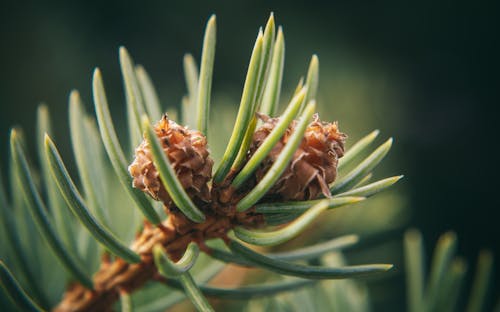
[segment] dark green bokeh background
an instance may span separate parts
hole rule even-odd
[[[498,145],[499,63],[499,6],[485,2],[457,3],[450,1],[420,1],[416,3],[386,2],[364,4],[358,1],[331,3],[315,1],[245,1],[237,2],[207,1],[159,2],[89,1],[49,3],[2,1],[0,9],[0,139],[2,166],[5,166],[9,128],[17,124],[23,127],[28,137],[33,134],[37,104],[43,101],[50,105],[63,154],[69,155],[67,132],[67,95],[72,88],[79,89],[90,110],[91,98],[90,87],[92,69],[98,65],[103,71],[107,90],[118,122],[123,129],[123,98],[117,56],[117,47],[125,44],[137,63],[143,64],[152,76],[164,105],[177,105],[184,92],[181,63],[184,52],[193,52],[198,59],[205,22],[211,13],[217,13],[218,35],[214,84],[214,99],[237,106],[251,48],[259,26],[264,24],[270,11],[274,11],[278,23],[284,26],[287,50],[284,88],[290,92],[307,67],[311,53],[318,53],[321,65],[320,96],[323,115],[340,120],[340,127],[355,139],[375,128],[380,128],[383,137],[394,136],[397,144],[385,164],[385,173],[392,175],[402,173],[406,176],[399,189],[407,198],[406,204],[413,213],[408,224],[422,229],[429,249],[440,233],[453,228],[459,235],[459,253],[467,257],[472,270],[479,249],[487,247],[495,251],[497,272],[500,272],[500,203],[498,192],[499,163]]]

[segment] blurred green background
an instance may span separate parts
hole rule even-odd
[[[215,63],[212,118],[217,125],[234,118],[249,58],[258,27],[266,22],[269,12],[274,11],[278,25],[283,25],[286,43],[285,77],[281,102],[287,100],[301,75],[305,75],[312,52],[320,57],[320,116],[325,120],[339,120],[340,128],[350,136],[348,146],[375,128],[381,129],[381,140],[393,135],[396,145],[376,173],[378,177],[405,174],[405,179],[376,204],[368,203],[358,216],[376,222],[377,209],[396,207],[399,214],[387,228],[396,230],[387,240],[400,241],[402,228],[413,225],[423,231],[429,254],[438,235],[451,228],[459,234],[459,252],[468,259],[472,269],[479,249],[488,247],[494,251],[498,269],[500,256],[500,202],[497,192],[499,169],[497,147],[499,90],[499,40],[500,18],[498,5],[482,1],[468,3],[424,1],[412,4],[393,1],[363,3],[359,1],[324,2],[320,1],[178,1],[174,2],[124,1],[20,2],[2,1],[0,9],[0,149],[3,168],[7,153],[9,128],[17,124],[24,128],[28,138],[34,133],[36,106],[42,101],[48,104],[55,122],[56,141],[66,159],[70,157],[67,116],[67,97],[72,88],[79,89],[90,112],[91,108],[91,72],[96,65],[102,69],[109,98],[119,130],[123,131],[125,126],[124,98],[118,61],[118,46],[126,46],[136,62],[144,65],[152,77],[164,107],[177,107],[185,90],[182,68],[182,57],[187,51],[199,58],[205,23],[212,12],[217,14],[217,47]],[[404,296],[401,271],[396,274],[388,285],[401,308]],[[219,143],[212,146],[216,156],[220,154],[230,129],[212,128],[212,138],[217,137]],[[390,262],[392,257],[380,255],[379,259]],[[500,276],[497,268],[496,287]]]

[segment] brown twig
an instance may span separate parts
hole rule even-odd
[[[82,311],[111,311],[114,303],[119,299],[121,290],[130,293],[140,288],[148,281],[153,280],[157,272],[153,259],[152,252],[153,246],[159,244],[163,246],[171,259],[175,261],[181,258],[189,243],[194,241],[199,245],[201,250],[209,250],[205,246],[205,241],[214,238],[224,238],[227,232],[236,225],[255,224],[263,222],[262,216],[249,212],[242,214],[233,213],[231,217],[224,215],[207,215],[206,221],[200,224],[193,223],[179,213],[173,213],[164,223],[157,227],[145,225],[143,230],[134,241],[131,248],[141,256],[141,262],[136,264],[130,264],[119,258],[111,263],[108,255],[103,258],[100,268],[93,278],[94,290],[90,290],[79,284],[74,284],[69,287],[64,295],[62,300],[53,310],[57,312]]]

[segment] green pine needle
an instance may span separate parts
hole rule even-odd
[[[367,185],[352,189],[348,191],[335,195],[335,197],[358,196],[369,197],[374,195],[387,189],[392,186],[405,176],[401,175],[400,176],[396,176],[384,179],[371,183]]]
[[[153,249],[153,253],[155,264],[159,270],[162,275],[166,277],[177,277],[191,269],[195,262],[198,256],[199,252],[198,246],[194,243],[190,243],[187,248],[184,254],[180,260],[174,263],[168,256],[161,245],[155,245]]]
[[[150,145],[154,163],[159,173],[162,183],[170,196],[178,208],[191,220],[198,223],[203,222],[205,218],[204,214],[197,208],[183,187],[163,150],[158,138],[147,117],[148,116],[143,116],[142,120],[143,128],[146,138]]]
[[[313,101],[307,105],[307,106],[300,118],[294,131],[288,139],[287,143],[273,164],[259,183],[242,199],[238,203],[236,207],[237,211],[245,211],[251,207],[266,194],[269,189],[274,185],[284,171],[291,160],[294,153],[302,140],[303,136],[313,114],[316,105],[314,101]]]
[[[248,285],[235,288],[225,288],[202,285],[199,286],[200,290],[207,296],[220,299],[239,300],[247,300],[255,298],[274,296],[284,292],[294,291],[307,286],[313,285],[316,281],[310,280],[297,279],[295,280],[287,280],[259,285]],[[178,289],[181,288],[181,284],[173,280],[169,280],[166,284]]]
[[[263,38],[263,45],[262,52],[261,63],[259,71],[259,78],[257,88],[254,96],[253,111],[254,112],[258,111],[262,102],[262,98],[264,90],[268,80],[269,74],[269,69],[271,62],[271,57],[273,53],[275,42],[275,24],[274,15],[275,14],[271,13],[269,18],[264,29]]]
[[[144,104],[148,114],[153,120],[160,119],[162,115],[162,110],[159,98],[150,76],[142,65],[136,65],[135,70],[136,76],[138,81],[142,96],[144,100]]]
[[[210,108],[210,100],[212,84],[213,70],[215,53],[216,35],[216,18],[213,14],[207,23],[203,45],[199,78],[197,90],[197,129],[207,136],[208,134],[209,112]]]
[[[440,237],[438,242],[436,245],[431,265],[431,269],[426,291],[424,295],[426,306],[425,308],[430,311],[434,309],[437,303],[439,290],[443,285],[447,270],[451,263],[456,252],[457,246],[457,239],[455,233],[451,232],[447,232]]]
[[[263,41],[263,36],[262,31],[259,31],[254,47],[250,61],[244,86],[241,100],[234,128],[220,164],[214,176],[214,181],[218,183],[222,182],[228,173],[236,158],[241,144],[251,119],[253,116],[253,102],[255,98],[255,94],[257,87],[261,62]]]
[[[266,256],[273,259],[289,261],[296,261],[317,259],[330,252],[335,251],[340,251],[354,245],[359,241],[359,237],[356,235],[345,235],[320,243],[314,245],[283,252],[267,253]],[[209,255],[215,259],[225,262],[230,263],[253,267],[253,265],[242,257],[217,247],[209,247]]]
[[[436,311],[451,312],[456,311],[456,307],[467,270],[467,265],[465,261],[461,258],[457,258],[452,261],[447,269],[443,278],[443,281],[440,287],[437,291],[437,301],[434,310]]]
[[[49,305],[46,296],[43,291],[36,282],[36,278],[32,268],[29,265],[29,259],[23,251],[18,230],[11,209],[12,209],[7,201],[5,190],[3,184],[3,180],[0,174],[0,225],[4,230],[6,241],[11,251],[9,255],[9,259],[12,259],[14,263],[16,263],[19,269],[21,275],[27,283],[27,285],[31,290],[35,299],[39,302],[41,306],[46,307]]]
[[[364,185],[370,181],[373,177],[373,173],[371,171],[370,173],[363,177],[358,183],[353,186],[353,188],[358,188]]]
[[[299,234],[308,226],[323,212],[328,209],[330,204],[328,200],[322,200],[310,208],[298,218],[286,226],[275,231],[269,232],[259,232],[253,231],[240,227],[236,227],[234,230],[235,235],[240,239],[250,244],[264,246],[270,246],[283,243],[291,239]],[[351,201],[354,203],[365,198],[362,198]]]
[[[5,292],[21,311],[45,311],[39,305],[30,298],[22,288],[9,270],[5,265],[3,261],[0,260],[0,285]]]
[[[141,139],[141,129],[140,116],[145,113],[145,110],[139,85],[136,76],[134,63],[128,52],[124,47],[119,47],[119,58],[125,91],[127,107],[127,112],[129,132],[131,141],[131,148],[132,148],[138,145]]]
[[[49,215],[47,213],[47,208],[43,202],[41,197],[35,185],[28,163],[18,136],[15,130],[11,131],[11,152],[13,156],[15,168],[19,173],[19,177],[21,181],[21,190],[25,198],[26,203],[39,232],[59,260],[70,274],[83,285],[92,290],[92,281],[89,274],[84,270],[82,265],[79,260],[75,258],[73,253],[66,248],[61,241],[59,236],[56,232]]]
[[[213,312],[214,310],[209,303],[202,293],[202,292],[190,274],[186,272],[179,277],[179,280],[185,291],[187,296],[199,312]]]
[[[304,89],[296,95],[292,100],[276,125],[271,132],[259,147],[234,179],[232,183],[232,186],[237,189],[250,177],[272,149],[278,140],[282,137],[289,125],[298,113],[300,107],[304,101],[306,90]]]
[[[304,77],[300,77],[299,81],[294,91],[293,96],[295,96],[304,86]]]
[[[67,248],[72,251],[76,251],[76,242],[74,238],[75,236],[73,225],[70,219],[70,214],[64,201],[59,193],[55,182],[50,172],[49,164],[44,151],[44,137],[46,133],[52,133],[50,117],[48,107],[42,104],[38,107],[37,118],[37,147],[43,182],[42,184],[45,190],[47,197],[47,204],[51,210],[56,228]]]
[[[115,255],[130,263],[137,263],[141,261],[140,256],[124,245],[107,229],[91,214],[79,192],[71,179],[63,162],[54,144],[47,134],[45,137],[45,150],[50,166],[52,173],[61,193],[74,214],[78,219],[94,237],[98,241],[108,250]]]
[[[275,28],[274,17],[272,13],[271,14],[264,30],[263,37],[263,43],[261,61],[257,83],[257,87],[253,96],[254,97],[252,107],[251,120],[245,132],[243,140],[236,157],[231,167],[231,171],[236,172],[243,164],[246,160],[247,153],[251,143],[256,128],[258,123],[257,116],[254,114],[260,109],[261,101],[262,103],[263,90],[268,78],[268,70],[270,62],[270,56],[274,47]]]
[[[355,235],[346,235],[338,237],[329,240],[325,242],[301,248],[295,249],[291,251],[271,253],[267,255],[276,259],[289,261],[302,260],[307,260],[316,259],[321,257],[327,253],[334,251],[341,251],[346,248],[353,246],[359,242],[359,236]]]
[[[281,274],[311,279],[340,279],[365,276],[385,272],[391,269],[394,265],[386,264],[376,264],[366,265],[348,266],[336,268],[321,267],[292,263],[267,257],[252,250],[233,240],[229,241],[229,248],[235,253],[241,256],[246,260],[261,268]]]
[[[372,142],[376,139],[380,132],[379,130],[375,130],[370,133],[358,141],[350,148],[347,151],[343,157],[339,159],[338,168],[339,172],[343,168],[347,166],[361,154],[369,147]]]
[[[308,103],[313,100],[316,100],[317,93],[319,82],[319,60],[317,56],[318,55],[313,55],[310,62],[307,75],[306,81],[307,91],[306,96],[305,103]],[[301,110],[305,107],[303,106]]]
[[[484,310],[485,302],[488,294],[488,290],[492,280],[493,260],[493,256],[492,252],[486,250],[482,250],[479,255],[477,262],[475,275],[471,290],[470,298],[469,298],[466,310],[467,312],[482,311]]]
[[[106,186],[106,167],[107,163],[104,162],[104,153],[102,143],[97,132],[94,121],[90,117],[86,115],[79,93],[73,90],[70,95],[69,111],[70,131],[73,150],[80,178],[89,207],[104,224],[109,224],[109,215],[106,200],[106,196],[104,191]],[[87,147],[92,145],[92,149]]]
[[[187,295],[198,311],[205,312],[214,311],[206,299],[188,271],[194,263],[198,252],[197,246],[193,243],[188,246],[188,249],[181,260],[179,262],[175,263],[170,260],[168,256],[160,245],[156,245],[153,250],[154,257],[156,266],[157,266],[160,273],[165,277],[177,276],[179,281]]]
[[[197,110],[197,102],[198,76],[199,75],[197,66],[194,57],[190,54],[186,54],[183,59],[183,63],[184,73],[188,94],[182,101],[182,120],[183,124],[187,126],[194,127],[196,122]]]
[[[422,311],[422,304],[424,297],[424,279],[425,275],[424,262],[424,247],[421,233],[416,230],[410,230],[405,233],[404,240],[406,271],[407,276],[406,278],[407,284],[408,300],[407,298],[409,312],[417,312]]]
[[[371,154],[366,158],[357,166],[347,174],[336,181],[334,183],[330,189],[332,194],[337,194],[347,190],[354,186],[375,168],[387,154],[392,146],[393,141],[392,137],[379,147]]]
[[[267,203],[259,204],[255,206],[255,212],[259,213],[268,214],[276,213],[287,214],[302,213],[306,211],[318,203],[323,200],[310,200],[308,201],[297,201],[277,203]],[[365,199],[364,197],[354,196],[355,197],[347,196],[345,197],[335,197],[327,200],[329,209],[337,208],[356,203],[361,201]]]
[[[241,166],[245,163],[247,156],[249,148],[252,142],[254,133],[258,123],[258,119],[256,115],[253,115],[249,124],[238,152],[237,156],[232,165],[231,170],[233,172],[237,172]]]
[[[155,225],[162,221],[152,206],[141,191],[135,188],[130,187],[132,180],[127,170],[127,162],[115,131],[109,110],[100,70],[95,69],[93,79],[93,91],[95,107],[100,132],[105,148],[119,181],[130,197],[148,220]]]
[[[285,50],[284,35],[281,27],[279,27],[271,61],[269,77],[264,92],[260,112],[263,114],[270,116],[275,116],[277,113],[283,77],[284,60]]]
[[[133,306],[131,298],[129,294],[124,291],[122,291],[121,293],[120,291],[120,296],[121,312],[133,312]]]

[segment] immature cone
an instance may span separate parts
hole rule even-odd
[[[308,126],[301,144],[294,154],[292,160],[276,183],[267,194],[270,196],[277,195],[284,200],[304,200],[317,198],[321,192],[327,197],[331,196],[328,185],[336,179],[338,159],[343,156],[346,135],[340,132],[337,123],[321,122],[315,113],[313,120]],[[281,139],[276,144],[269,154],[259,167],[255,174],[257,182],[261,180],[282,151],[289,137],[293,132],[296,126],[296,120],[290,125]],[[279,119],[262,115],[258,117],[265,122],[255,133],[251,144],[249,158],[252,155],[274,128]]]
[[[207,145],[206,137],[198,131],[188,129],[168,119],[166,114],[160,121],[154,125],[154,129],[162,145],[165,155],[167,155],[182,185],[192,200],[206,202],[210,201],[210,192],[207,184],[210,180],[212,171],[213,161],[209,156]],[[153,199],[162,201],[169,209],[172,205],[172,201],[167,191],[164,187],[160,179],[159,174],[153,163],[153,158],[151,153],[151,149],[148,142],[145,139],[135,150],[135,159],[128,169],[133,178],[133,186],[149,194]]]

